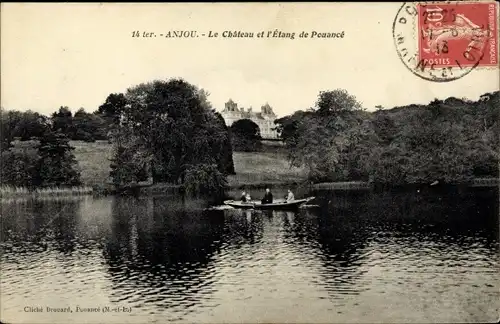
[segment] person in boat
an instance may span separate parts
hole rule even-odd
[[[286,202],[291,202],[295,200],[294,195],[290,189],[288,189],[288,193],[286,198]]]
[[[242,201],[240,202],[247,202],[247,195],[245,191],[242,191],[240,200]]]
[[[273,202],[273,196],[269,188],[266,188],[266,192],[265,192],[264,196],[261,201],[262,204],[272,204]]]
[[[245,198],[246,196],[246,201],[249,202],[252,200],[250,194],[248,193],[247,192]]]

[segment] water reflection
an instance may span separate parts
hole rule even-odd
[[[304,210],[296,214],[287,212],[284,225],[293,225],[284,227],[289,231],[289,239],[292,244],[297,245],[298,249],[307,256],[314,255],[321,265],[318,271],[318,278],[316,284],[326,291],[330,300],[342,300],[346,294],[355,295],[367,288],[358,281],[365,271],[363,267],[365,256],[362,250],[366,246],[369,235],[362,223],[350,221],[350,217],[336,217],[330,213],[325,215],[317,214],[310,210]]]
[[[237,209],[225,211],[224,239],[226,245],[232,245],[238,248],[246,244],[255,244],[261,241],[264,228],[263,218],[257,212],[250,210],[240,210]]]
[[[140,322],[173,320],[192,322],[285,322],[289,320],[301,322],[424,322],[487,321],[496,316],[500,284],[496,274],[498,267],[498,192],[449,194],[383,193],[339,193],[326,191],[311,193],[318,197],[318,208],[295,211],[207,210],[205,201],[162,197],[3,201],[1,237],[2,259],[2,321],[13,321],[22,315],[26,322],[75,322],[75,314],[55,320],[55,315],[20,313],[25,304],[36,304],[50,296],[46,306],[80,305],[91,307],[97,303],[133,307],[133,314],[109,314],[106,322]],[[93,318],[85,314],[76,319],[91,322],[103,322],[102,314]]]
[[[70,254],[75,249],[78,238],[76,234],[76,225],[77,219],[74,217],[78,210],[80,201],[76,200],[57,200],[53,201],[47,200],[33,201],[20,203],[13,201],[2,203],[2,238],[3,248],[18,253],[28,253],[31,251],[46,250],[50,243],[58,251],[64,254]],[[32,244],[27,245],[28,242]]]
[[[112,215],[113,223],[104,252],[104,256],[109,266],[108,270],[113,283],[111,301],[131,303],[152,313],[162,310],[169,310],[173,313],[188,314],[195,305],[203,298],[209,298],[215,280],[211,264],[214,253],[220,249],[223,227],[223,213],[213,213],[209,215],[200,208],[192,206],[179,205],[179,201],[148,197],[136,199],[117,199],[113,200]]]

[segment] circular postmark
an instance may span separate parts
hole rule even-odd
[[[405,3],[400,7],[394,20],[392,29],[394,43],[398,55],[403,64],[415,75],[425,80],[437,82],[449,82],[463,77],[479,66],[488,65],[485,55],[489,50],[490,40],[496,33],[496,26],[492,27],[488,14],[489,10],[487,3],[427,2],[420,3]]]

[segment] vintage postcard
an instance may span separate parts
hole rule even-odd
[[[500,317],[499,236],[500,99],[499,42],[499,4],[494,1],[436,1],[432,2],[204,3],[1,3],[0,190],[0,323],[409,323],[498,322]]]

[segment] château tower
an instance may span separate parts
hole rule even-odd
[[[232,125],[236,121],[242,119],[249,119],[256,123],[259,127],[261,135],[263,139],[278,139],[278,133],[273,129],[275,126],[274,122],[276,118],[276,116],[271,107],[268,103],[261,106],[261,112],[253,112],[251,106],[246,110],[242,107],[238,108],[238,104],[231,99],[230,99],[225,103],[225,107],[221,114],[225,121],[228,127]]]

